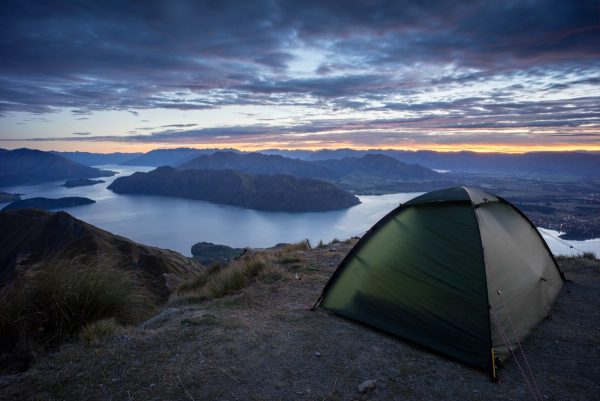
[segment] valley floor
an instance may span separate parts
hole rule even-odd
[[[353,243],[349,241],[306,251],[296,251],[280,263],[292,273],[286,281],[273,283],[255,283],[235,295],[213,301],[191,305],[175,300],[157,316],[137,328],[122,332],[99,343],[89,344],[79,341],[64,346],[57,352],[38,361],[27,373],[0,378],[0,400],[359,400],[516,400],[533,399],[514,361],[510,359],[499,373],[499,383],[491,383],[487,374],[469,368],[404,341],[334,315],[324,310],[309,311],[324,284]],[[587,400],[600,398],[600,344],[597,337],[600,321],[600,261],[580,258],[559,260],[568,280],[554,307],[552,316],[541,324],[523,347],[544,400]],[[359,393],[357,388],[364,380],[377,380],[375,389],[365,394]]]

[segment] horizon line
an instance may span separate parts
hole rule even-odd
[[[127,150],[123,149],[105,150],[87,150],[75,149],[69,150],[43,149],[35,147],[20,146],[12,147],[0,147],[0,149],[12,150],[27,149],[59,153],[69,153],[76,152],[101,154],[124,153],[128,154],[145,153],[158,150],[190,149],[201,150],[230,151],[236,151],[244,153],[259,153],[267,151],[298,151],[315,153],[322,151],[337,151],[341,150],[354,151],[391,151],[414,152],[458,153],[501,154],[555,153],[600,153],[600,146],[594,146],[590,149],[568,146],[514,146],[512,147],[504,145],[500,146],[460,147],[444,146],[410,148],[406,147],[378,147],[356,146],[326,147],[274,147],[220,146],[192,146],[187,144],[184,146],[172,146],[144,147],[148,150]]]

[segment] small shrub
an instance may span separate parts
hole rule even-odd
[[[101,319],[90,323],[82,327],[79,334],[79,338],[88,343],[96,343],[105,338],[114,335],[118,328],[119,327],[115,319],[111,317],[112,318]]]

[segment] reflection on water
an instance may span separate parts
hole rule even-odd
[[[328,242],[335,238],[344,239],[364,233],[383,216],[400,204],[421,193],[404,193],[376,196],[360,196],[361,204],[341,211],[306,213],[265,212],[193,200],[154,196],[118,195],[105,188],[118,176],[129,175],[136,171],[150,171],[153,167],[123,166],[101,166],[101,168],[117,171],[118,175],[114,177],[102,178],[106,183],[83,187],[67,188],[61,186],[64,181],[32,185],[3,188],[4,192],[21,193],[27,198],[40,196],[53,198],[69,196],[81,196],[97,200],[95,204],[66,208],[69,213],[91,224],[141,243],[175,250],[189,256],[192,244],[201,241],[212,242],[237,247],[268,247],[281,242],[293,242],[308,239],[314,244],[320,240]],[[595,251],[600,256],[600,239],[586,241],[570,241],[579,249]],[[556,253],[569,254],[574,250],[546,236],[551,249]]]

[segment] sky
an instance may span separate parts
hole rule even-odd
[[[177,147],[258,149],[384,148],[449,151],[518,152],[541,150],[577,150],[600,151],[600,2],[579,0],[381,1],[283,1],[273,0],[227,1],[174,0],[162,1],[17,1],[3,0],[0,4],[0,147],[107,152],[147,151],[151,149]]]

